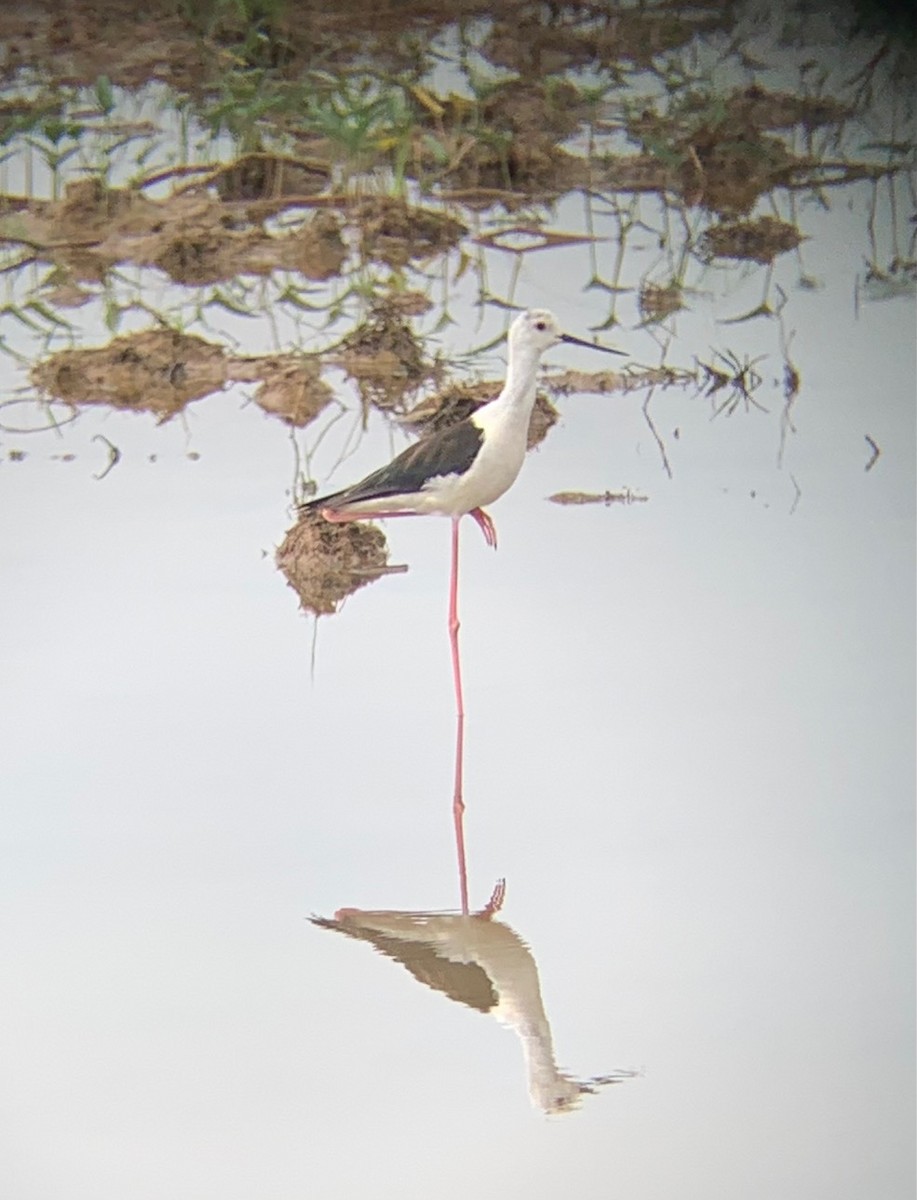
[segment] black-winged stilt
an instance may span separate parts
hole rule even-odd
[[[489,546],[497,547],[495,524],[484,508],[505,493],[517,478],[525,456],[529,424],[536,397],[537,372],[542,353],[560,341],[617,354],[624,352],[590,343],[562,332],[556,317],[548,310],[534,309],[521,313],[511,324],[508,335],[508,363],[505,384],[499,396],[456,424],[437,431],[401,452],[391,462],[350,487],[306,503],[301,510],[318,511],[331,522],[432,514],[447,515],[452,521],[451,573],[448,617],[457,709],[456,765],[453,804],[462,898],[462,912],[468,912],[462,815],[464,811],[462,790],[464,712],[458,644],[459,621],[457,600],[458,578],[459,524],[463,515],[470,514],[480,527]]]

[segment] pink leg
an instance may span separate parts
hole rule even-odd
[[[322,518],[331,523],[346,523],[356,521],[366,521],[420,515],[409,511],[399,511],[372,513],[353,512],[347,509],[337,510],[330,508],[323,508],[321,512]]]
[[[452,540],[451,571],[448,619],[457,710],[453,810],[462,913],[467,916],[469,909],[463,821],[464,810],[463,783],[464,714],[458,639],[459,625],[457,598],[458,582],[459,530],[461,517],[452,517]]]
[[[489,515],[482,508],[476,508],[470,511],[470,514],[481,528],[487,544],[496,549],[497,545],[497,536],[495,526]]]
[[[477,917],[488,920],[492,918],[502,907],[505,896],[505,880],[501,879],[497,881],[490,898],[484,908],[475,914]]]

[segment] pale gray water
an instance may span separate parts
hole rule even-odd
[[[319,627],[311,677],[312,630],[271,561],[289,519],[290,448],[286,433],[234,391],[194,405],[183,427],[121,414],[87,413],[64,440],[2,437],[29,458],[2,462],[3,887],[3,1193],[16,1200],[483,1196],[904,1200],[913,1186],[914,580],[914,298],[853,305],[871,193],[865,183],[802,215],[807,271],[825,286],[801,292],[792,255],[777,264],[801,387],[781,470],[777,467],[783,382],[774,321],[714,324],[756,305],[761,279],[710,271],[693,311],[679,317],[666,361],[683,365],[719,346],[767,356],[759,399],[770,411],[710,420],[710,402],[673,390],[653,401],[675,475],[668,479],[640,409],[645,395],[566,398],[562,420],[494,511],[501,548],[492,554],[469,521],[463,538],[462,629],[467,709],[467,831],[473,904],[484,904],[497,877],[508,880],[503,920],[532,948],[559,1064],[581,1078],[632,1067],[642,1075],[589,1097],[576,1115],[547,1119],[530,1106],[519,1042],[497,1023],[420,985],[399,966],[306,921],[342,908],[449,909],[457,900],[450,810],[453,718],[445,613],[449,525],[433,519],[389,523],[392,559],[411,568],[362,591]],[[606,300],[582,289],[586,251],[541,252],[526,259],[515,300],[552,307],[575,335],[604,317]],[[548,493],[629,486],[650,499],[627,507],[555,508]],[[354,479],[400,444],[377,419],[332,485]],[[478,330],[467,307],[442,344],[459,353],[500,330],[498,311]],[[649,333],[625,328],[610,336],[638,362],[660,361]],[[99,484],[105,454],[96,431],[120,446],[123,461]],[[588,353],[558,348],[550,364],[596,369]],[[500,295],[511,264],[493,255],[490,286]],[[329,470],[340,448],[329,436],[315,470]],[[569,230],[581,206],[565,202],[556,225]],[[868,474],[867,433],[883,452]]]

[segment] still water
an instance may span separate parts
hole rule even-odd
[[[2,465],[3,996],[4,1194],[18,1200],[294,1197],[776,1197],[905,1200],[913,1186],[914,300],[909,288],[880,292],[863,263],[898,238],[910,199],[906,176],[883,193],[867,179],[795,211],[803,247],[766,269],[735,263],[695,269],[684,309],[661,324],[642,322],[636,291],[668,262],[663,205],[649,194],[629,216],[622,294],[584,284],[616,272],[622,209],[574,195],[558,200],[548,226],[584,238],[521,255],[486,246],[486,291],[517,306],[551,307],[569,332],[588,339],[616,307],[617,325],[596,335],[626,351],[635,374],[665,365],[698,375],[696,385],[554,395],[561,417],[493,513],[501,535],[497,554],[464,521],[461,593],[466,720],[466,831],[473,916],[459,916],[451,808],[454,711],[446,622],[449,523],[435,518],[387,523],[390,562],[410,568],[372,582],[318,621],[304,613],[273,562],[307,473],[323,487],[345,486],[408,443],[403,432],[373,410],[362,432],[358,391],[339,369],[325,375],[343,405],[295,434],[251,403],[251,388],[235,381],[170,420],[94,406],[59,432],[17,434],[46,410],[3,409]],[[508,312],[485,306],[451,257],[450,326],[426,329],[446,364],[499,338]],[[221,332],[238,355],[278,352],[277,329],[227,312]],[[550,372],[599,370],[588,350],[560,346],[545,356]],[[626,491],[642,502],[552,505],[548,495]],[[751,394],[714,382],[698,363],[759,378]],[[482,378],[500,378],[503,348],[497,343],[474,360]],[[11,374],[7,398],[28,398],[28,363]],[[165,285],[138,272],[132,285],[158,302]],[[27,358],[39,353],[6,320],[3,332]],[[87,344],[102,345],[105,326],[86,321]]]

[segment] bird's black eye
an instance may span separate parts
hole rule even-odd
[[[540,331],[544,331],[546,328],[546,323],[543,321],[536,321],[535,326],[536,330]]]

